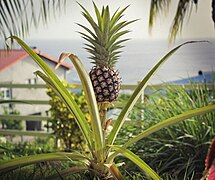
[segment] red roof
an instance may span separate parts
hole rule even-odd
[[[1,71],[12,65],[17,62],[29,56],[29,55],[26,51],[22,50],[12,50],[8,51],[6,50],[0,49],[0,71]],[[40,51],[36,49],[33,49],[38,55],[47,59],[57,64],[58,63],[58,59],[56,59],[47,54]],[[73,67],[65,63],[61,63],[61,67],[63,67],[69,70],[70,69]]]

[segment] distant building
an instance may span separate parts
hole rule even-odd
[[[13,50],[9,51],[5,50],[0,50],[0,83],[24,84],[44,84],[43,80],[35,76],[34,72],[37,70],[41,70],[40,68],[24,50]],[[14,89],[8,88],[0,88],[0,92],[1,94],[0,98],[3,99],[31,100],[48,100],[48,96],[46,94],[46,89],[37,89],[29,88],[31,89],[13,88]],[[20,104],[16,104],[15,108],[19,111],[21,115],[46,115],[46,111],[50,108],[48,105],[38,105]],[[58,62],[58,60],[42,52],[35,48],[33,50],[47,63],[49,67],[54,68]],[[67,78],[67,73],[72,67],[65,63],[62,63],[60,67],[56,71],[57,76],[62,80]],[[0,114],[4,113],[3,112],[3,105],[0,105]]]

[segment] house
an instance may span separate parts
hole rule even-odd
[[[6,50],[0,50],[0,83],[24,84],[44,84],[44,81],[38,77],[35,76],[34,72],[37,70],[41,70],[40,68],[24,50],[18,49],[8,51]],[[1,99],[6,99],[29,100],[47,100],[50,98],[46,94],[46,89],[41,89],[31,88],[27,89],[19,88],[0,88],[1,95]],[[47,105],[42,105],[20,104],[16,104],[15,109],[19,111],[21,115],[38,115],[45,116],[47,110],[51,107]],[[58,62],[58,60],[45,53],[42,52],[35,48],[31,48],[48,64],[49,67],[54,68]],[[62,80],[67,78],[67,72],[73,68],[65,63],[61,63],[61,65],[55,72],[58,77]],[[4,110],[3,109],[3,105],[0,105],[0,114],[2,114]]]

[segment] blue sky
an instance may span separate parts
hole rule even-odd
[[[119,7],[124,7],[130,4],[130,7],[126,11],[125,15],[125,19],[131,20],[134,19],[141,19],[128,27],[133,31],[130,33],[130,37],[136,39],[155,39],[159,38],[166,39],[168,38],[169,28],[171,24],[175,10],[177,6],[177,3],[172,3],[170,7],[169,13],[164,14],[160,14],[156,21],[155,25],[150,36],[148,29],[148,21],[150,5],[150,0],[125,0],[121,1],[107,0],[95,0],[95,3],[101,8],[102,5],[109,5],[112,12],[116,10]],[[81,29],[75,24],[76,22],[84,24],[89,26],[82,16],[81,13],[81,9],[78,5],[75,0],[69,0],[67,4],[66,12],[63,12],[61,16],[51,20],[46,26],[42,25],[36,30],[32,29],[28,38],[29,39],[80,39],[79,34],[76,32]],[[195,38],[214,38],[214,26],[211,17],[211,1],[207,0],[201,1],[200,0],[197,12],[194,5],[190,20],[185,19],[183,30],[179,37],[183,39],[184,38],[192,39]],[[92,1],[80,0],[78,1],[85,6],[90,12],[94,12],[93,9]]]

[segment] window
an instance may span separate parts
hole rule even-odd
[[[1,88],[0,93],[1,91],[1,97],[0,95],[1,99],[11,99],[12,97],[12,90],[8,88]]]
[[[7,89],[6,92],[6,98],[10,98],[11,97],[10,90],[11,89]]]

